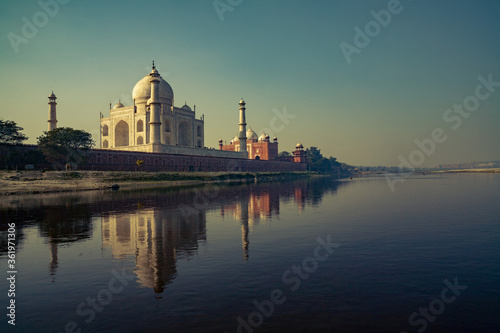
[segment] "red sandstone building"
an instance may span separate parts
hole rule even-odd
[[[228,145],[224,145],[222,139],[219,140],[219,149],[223,151],[239,152],[243,152],[247,153],[247,158],[254,160],[263,160],[267,161],[278,160],[286,162],[302,163],[306,163],[306,154],[301,143],[296,144],[296,149],[293,153],[293,156],[283,157],[278,157],[278,141],[277,137],[273,137],[273,142],[270,142],[270,136],[263,132],[260,137],[249,127],[246,131],[246,117],[245,113],[246,109],[246,102],[242,99],[239,103],[240,118],[238,135],[233,138]]]
[[[270,142],[269,136],[264,133],[258,138],[257,135],[250,127],[246,133],[246,143],[248,155],[248,159],[263,160],[276,160],[278,157],[278,141],[276,137],[273,138],[273,142]],[[237,136],[230,141],[229,145],[223,145],[222,139],[219,140],[219,149],[227,151],[239,151],[240,142]]]

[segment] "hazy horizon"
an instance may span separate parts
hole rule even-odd
[[[442,164],[500,160],[500,47],[497,42],[500,29],[500,3],[464,1],[381,1],[359,2],[280,0],[271,2],[242,0],[111,2],[55,0],[5,2],[0,16],[1,40],[0,56],[1,94],[4,103],[0,118],[14,121],[23,128],[31,144],[47,129],[48,97],[53,90],[56,95],[58,126],[87,130],[99,143],[99,112],[109,115],[109,103],[132,104],[131,96],[134,85],[149,72],[154,59],[161,76],[173,87],[175,106],[196,105],[196,118],[205,115],[205,146],[217,147],[219,137],[228,142],[238,132],[238,101],[242,96],[247,103],[247,125],[260,135],[263,129],[279,139],[279,151],[291,151],[297,142],[318,147],[324,155],[352,165],[399,165],[402,159],[420,162],[415,167],[431,167]]]

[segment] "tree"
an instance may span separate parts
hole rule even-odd
[[[66,164],[78,165],[84,161],[89,151],[95,144],[90,133],[81,130],[77,130],[67,127],[62,127],[44,133],[43,135],[37,138],[39,147],[48,161],[53,163],[60,168]]]
[[[279,153],[278,156],[279,157],[289,157],[293,155],[291,153],[286,151],[283,151]]]
[[[28,139],[21,131],[24,129],[20,127],[13,121],[0,119],[0,163],[8,168],[16,169],[21,162],[23,155],[23,151],[19,146],[24,141]]]
[[[24,134],[20,132],[24,129],[20,127],[13,121],[0,119],[0,144],[13,145],[18,145],[27,140],[28,139]]]
[[[320,151],[317,147],[311,147],[306,149],[306,152],[308,168],[311,171],[316,171],[322,173],[328,173],[330,172],[332,168],[330,162],[327,158],[324,158]]]

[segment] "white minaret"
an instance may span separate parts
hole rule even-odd
[[[57,106],[56,99],[57,99],[52,90],[52,94],[48,97],[49,99],[49,108],[48,127],[48,131],[50,131],[57,128],[56,109],[56,104]]]
[[[239,140],[239,151],[242,152],[247,152],[246,137],[246,121],[245,112],[246,108],[245,106],[246,104],[242,98],[240,102],[239,103],[239,132],[238,136]]]
[[[149,101],[150,109],[150,142],[153,144],[161,144],[161,128],[160,111],[159,88],[160,80],[156,78],[159,77],[159,74],[155,67],[153,61],[153,69],[150,75],[155,78],[151,81],[151,97]]]

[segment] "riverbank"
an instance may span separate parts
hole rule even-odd
[[[455,173],[500,173],[500,168],[476,168],[472,169],[461,169],[439,170],[421,171],[416,171],[410,173],[416,175],[429,174]],[[354,175],[354,177],[373,176],[384,176],[388,174],[387,171],[365,171],[360,174]],[[389,174],[398,174],[396,173],[390,173]]]
[[[432,171],[432,173],[500,173],[500,168],[476,168],[474,169],[458,169],[446,170]]]
[[[188,186],[193,186],[208,183],[235,182],[278,181],[314,176],[316,174],[309,172],[273,172],[255,173],[199,172],[137,172],[113,171],[0,171],[0,196],[11,195],[45,193],[80,191],[111,189],[114,185],[120,188],[134,188]]]

